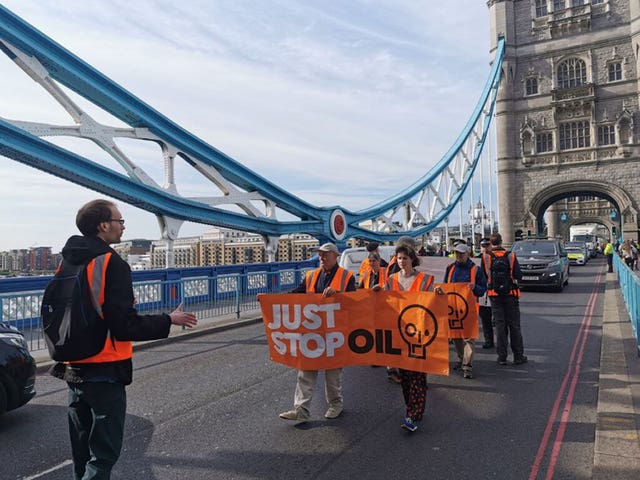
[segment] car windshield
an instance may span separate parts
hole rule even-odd
[[[579,247],[567,246],[566,248],[567,252],[578,253],[583,253],[583,249]]]
[[[513,250],[517,256],[557,256],[556,248],[555,244],[550,242],[523,242],[521,243],[516,243],[513,248]]]

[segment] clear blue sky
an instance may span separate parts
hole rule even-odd
[[[265,177],[312,204],[359,209],[375,204],[414,182],[445,153],[464,126],[480,94],[489,72],[489,14],[483,0],[406,0],[382,1],[372,0],[316,1],[264,0],[109,1],[93,0],[3,0],[3,5],[183,127]],[[50,245],[57,252],[69,235],[77,233],[73,220],[80,205],[102,195],[0,156],[0,250]],[[57,124],[73,123],[64,110],[4,55],[0,55],[0,117]],[[119,202],[128,226],[123,239],[142,238],[158,239],[160,235],[154,215]],[[124,142],[121,148],[162,184],[162,160],[159,150]],[[122,172],[99,148],[86,141],[51,139],[56,143]],[[178,191],[184,195],[218,193],[185,168],[178,177]],[[179,235],[198,235],[210,226],[185,223]],[[88,105],[87,110],[104,124],[121,125],[109,116]]]

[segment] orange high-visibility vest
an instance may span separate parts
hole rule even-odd
[[[344,292],[348,285],[350,279],[353,275],[350,271],[346,270],[339,266],[329,286],[333,289],[340,292]],[[314,271],[307,272],[306,277],[306,293],[315,293],[315,286],[322,271],[322,268],[319,268]]]
[[[375,285],[372,284],[371,280],[373,276],[373,270],[369,269],[364,275],[362,282],[364,288],[369,289],[374,287]],[[387,269],[384,267],[380,267],[378,274],[378,284],[382,286],[386,283],[387,279],[387,274],[386,276]]]
[[[497,257],[501,257],[508,254],[510,269],[510,273],[513,281],[513,275],[515,260],[515,252],[508,252],[505,250],[501,250],[493,251],[492,249],[492,253]],[[492,263],[492,259],[491,254],[487,253],[483,255],[483,261],[488,282],[488,286],[492,284],[491,269]],[[509,295],[519,298],[520,296],[520,289],[514,288],[510,291]],[[487,296],[498,296],[499,294],[493,289],[489,288],[487,291]]]
[[[105,283],[107,267],[112,254],[113,253],[109,252],[93,259],[86,265],[87,277],[92,303],[100,317],[104,319],[102,308],[105,298]],[[75,360],[69,363],[103,363],[127,360],[132,358],[132,342],[128,341],[120,341],[113,339],[108,334],[103,349],[97,354],[88,358],[80,360]]]
[[[430,287],[433,282],[434,278],[432,275],[427,274],[423,272],[418,272],[415,277],[410,287],[407,291],[416,292],[423,291],[427,291]],[[401,273],[399,272],[390,277],[387,283],[391,288],[391,290],[398,291],[404,290],[402,286],[398,280],[398,275]]]
[[[369,259],[370,258],[366,258],[362,261],[358,274],[361,279],[366,273],[367,272],[371,270]]]

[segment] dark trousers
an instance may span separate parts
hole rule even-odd
[[[490,306],[480,305],[479,310],[479,318],[480,316],[482,326],[485,343],[488,344],[494,345],[494,331],[493,326],[492,311]]]
[[[520,321],[519,299],[510,295],[508,296],[490,296],[491,305],[496,332],[496,351],[498,356],[498,360],[506,360],[508,353],[507,348],[510,340],[514,359],[522,358],[524,352]]]
[[[423,419],[426,401],[427,377],[426,373],[400,369],[399,373],[401,380],[401,385],[406,407],[406,417],[409,417],[415,421]]]
[[[606,257],[608,267],[608,271],[609,273],[613,272],[613,254],[607,254]]]
[[[126,410],[126,400],[125,385],[118,383],[92,382],[83,383],[69,383],[69,402],[68,413],[69,429],[72,452],[74,480],[95,480],[109,479],[114,465],[119,457],[122,445]]]

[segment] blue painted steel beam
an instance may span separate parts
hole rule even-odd
[[[263,218],[257,218],[214,208],[202,203],[174,196],[167,192],[135,181],[119,173],[95,163],[17,128],[6,122],[0,120],[0,154],[41,170],[118,199],[137,207],[158,215],[167,215],[182,220],[234,228],[241,224],[246,230],[263,232],[270,235],[280,235],[299,232],[301,228],[321,234],[323,226],[321,221],[284,222]]]
[[[158,215],[166,215],[180,219],[275,235],[304,232],[322,239],[332,239],[329,223],[333,210],[339,208],[345,216],[346,238],[356,236],[382,240],[393,240],[404,234],[419,235],[433,229],[452,211],[468,184],[482,149],[488,128],[484,130],[473,160],[473,167],[464,180],[464,188],[457,193],[450,203],[433,221],[409,232],[380,233],[358,227],[359,223],[387,212],[415,195],[432,182],[448,165],[462,147],[482,113],[489,96],[493,95],[489,108],[493,110],[504,50],[504,39],[499,41],[492,70],[474,113],[455,143],[430,172],[413,185],[393,197],[370,208],[356,212],[340,207],[315,207],[273,184],[185,130],[109,79],[48,37],[0,5],[0,38],[38,60],[48,72],[51,77],[133,127],[144,127],[185,154],[214,168],[235,185],[248,191],[256,191],[285,211],[299,217],[302,221],[284,222],[234,213],[172,195],[168,192],[141,184],[3,122],[0,126],[0,153],[29,165],[122,200]],[[8,56],[14,56],[9,50],[2,49]]]

